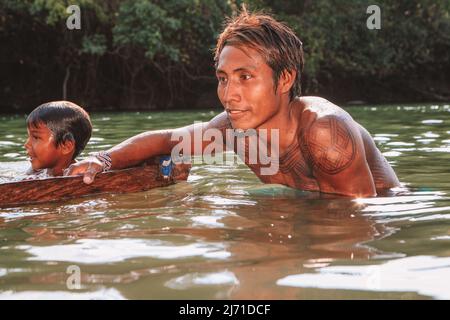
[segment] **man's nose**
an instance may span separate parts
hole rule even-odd
[[[225,104],[225,108],[226,107],[231,104],[241,101],[241,97],[240,86],[232,81],[229,81],[226,86],[224,92],[223,96],[223,100]]]

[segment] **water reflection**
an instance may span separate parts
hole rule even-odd
[[[82,239],[70,244],[43,246],[23,245],[14,247],[17,249],[26,251],[30,256],[28,261],[64,261],[85,264],[91,264],[112,263],[134,258],[147,257],[151,257],[157,259],[180,259],[188,257],[198,257],[217,259],[226,259],[229,255],[222,244],[214,243],[195,243],[184,245],[171,245],[172,243],[159,240],[127,239]],[[133,251],[128,249],[133,247]]]
[[[376,143],[394,166],[401,180],[408,187],[376,198],[351,200],[343,198],[329,198],[276,185],[262,185],[249,169],[237,163],[222,166],[200,165],[194,167],[188,181],[176,185],[141,193],[80,198],[62,202],[0,209],[0,298],[115,298],[119,299],[148,298],[168,299],[217,298],[258,299],[341,298],[448,298],[449,261],[450,215],[448,160],[450,135],[447,124],[449,106],[408,106],[388,107],[350,109],[351,114],[375,136]],[[87,152],[115,144],[129,135],[145,130],[185,124],[212,117],[209,113],[175,113],[172,117],[162,113],[140,114],[97,114],[93,118],[97,130]],[[21,146],[24,135],[23,118],[17,117],[0,123],[0,141],[0,181],[16,178],[27,165]],[[67,268],[70,264],[81,267],[82,291],[72,292],[66,288]]]
[[[202,181],[197,181],[198,185],[186,183],[144,193],[125,195],[108,195],[98,199],[91,198],[68,201],[64,205],[52,204],[23,209],[28,214],[9,218],[0,224],[0,230],[7,231],[14,225],[15,237],[8,237],[7,245],[2,246],[3,256],[11,256],[11,266],[23,260],[38,266],[40,276],[29,270],[18,272],[24,276],[28,274],[31,283],[42,286],[59,284],[63,288],[65,266],[72,264],[80,265],[83,271],[82,282],[94,294],[98,284],[119,288],[124,298],[143,297],[179,297],[179,292],[195,292],[199,297],[210,298],[296,299],[304,296],[309,285],[288,276],[301,275],[319,277],[317,288],[326,288],[320,285],[327,280],[333,267],[344,261],[350,261],[354,264],[378,265],[382,261],[399,258],[398,246],[387,250],[372,245],[374,241],[388,238],[398,230],[387,223],[401,217],[412,219],[421,210],[435,208],[437,203],[446,198],[443,193],[419,192],[390,197],[352,200],[346,199],[322,199],[294,191],[288,192],[284,187],[256,185],[246,189],[246,194],[237,195],[223,190],[221,194],[212,195],[201,191]],[[365,278],[355,273],[347,287],[338,275],[333,288],[351,290],[372,290],[358,287],[353,283],[363,283]],[[143,283],[151,283],[160,288],[158,293],[143,289],[136,293],[122,285]],[[381,268],[386,277],[394,277],[397,269]],[[1,278],[8,279],[13,275],[5,268]],[[281,198],[274,198],[273,193],[281,193]],[[156,201],[149,209],[147,201]],[[385,291],[396,292],[388,287],[382,287]]]
[[[276,283],[282,286],[301,287],[310,287],[328,289],[365,290],[387,292],[414,292],[439,299],[450,299],[450,258],[441,258],[429,256],[417,256],[392,260],[380,265],[372,266],[341,266],[325,267],[321,268],[317,274],[302,274],[292,275],[279,279]]]
[[[96,291],[90,292],[78,292],[56,291],[22,291],[24,292],[6,291],[0,292],[0,300],[124,300],[124,297],[115,289],[112,288],[108,289],[101,289]]]
[[[145,209],[122,212],[131,202],[125,198],[136,198],[137,194],[120,196],[114,201],[101,201],[85,200],[77,204],[76,200],[66,204],[59,214],[52,213],[16,218],[15,225],[28,235],[24,240],[28,245],[13,245],[2,249],[11,252],[23,251],[30,262],[52,263],[60,267],[69,264],[82,264],[83,283],[89,285],[138,282],[156,275],[167,275],[162,284],[168,292],[207,287],[214,297],[241,298],[251,296],[255,298],[297,298],[296,290],[276,285],[276,281],[287,274],[301,270],[305,271],[318,266],[325,266],[339,259],[368,260],[380,252],[362,243],[388,235],[389,229],[361,213],[367,205],[346,199],[325,200],[294,197],[281,199],[268,198],[261,195],[261,187],[257,186],[260,196],[253,196],[251,201],[242,196],[214,195],[214,201],[207,195],[193,195],[184,203],[183,212],[178,214],[178,205],[167,202],[160,205],[174,215],[176,220],[159,219],[168,213]],[[89,265],[106,265],[110,265],[110,271],[127,270],[107,276],[90,271]],[[58,273],[33,280],[42,283],[51,283],[57,279]],[[95,215],[80,213],[78,209],[85,208],[88,203]],[[54,210],[49,205],[46,210]],[[128,227],[123,228],[125,220]]]

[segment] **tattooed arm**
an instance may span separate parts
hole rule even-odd
[[[313,171],[313,175],[316,179],[322,193],[332,193],[355,197],[376,196],[376,191],[374,181],[365,157],[364,144],[357,126],[353,120],[332,115],[329,115],[316,120],[307,128],[301,130],[302,151],[307,159]]]
[[[204,149],[209,143],[208,141],[203,141],[203,133],[209,129],[216,129],[225,132],[231,125],[226,112],[222,112],[208,122],[196,123],[183,127],[172,129],[149,131],[134,136],[124,141],[108,150],[112,164],[111,169],[120,169],[134,166],[154,156],[163,155],[172,153],[173,149],[180,141],[177,137],[185,138],[189,138],[191,145],[190,150],[191,154],[183,154],[186,155],[202,154]],[[83,174],[83,181],[89,184],[93,182],[96,174],[103,170],[103,164],[95,157],[88,157],[88,158],[70,166],[64,175],[76,175]],[[196,144],[196,132],[200,133],[199,141]],[[224,144],[224,141],[219,140],[217,144]]]

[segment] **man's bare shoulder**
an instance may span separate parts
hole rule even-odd
[[[303,127],[312,125],[316,121],[326,117],[329,118],[334,118],[340,120],[353,120],[351,116],[344,110],[340,107],[325,99],[320,97],[310,96],[296,98],[296,102],[302,110],[301,115],[302,122],[301,125]]]
[[[301,100],[304,105],[299,133],[303,153],[313,166],[324,173],[333,175],[338,173],[350,166],[356,156],[357,130],[356,124],[348,113],[339,107],[324,99],[316,97],[306,97]]]

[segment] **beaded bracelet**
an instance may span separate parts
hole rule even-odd
[[[109,171],[112,165],[112,161],[111,157],[109,153],[105,151],[101,151],[93,155],[102,163],[103,167],[103,171]]]

